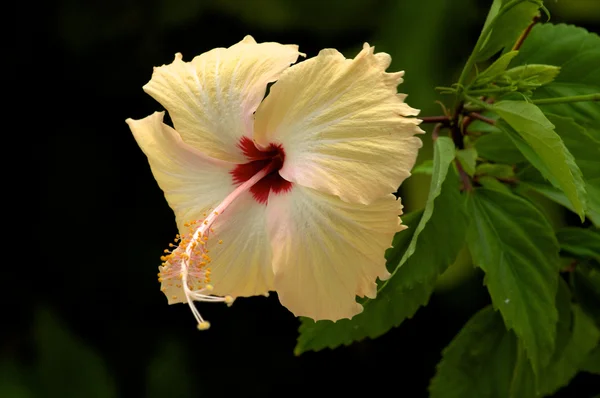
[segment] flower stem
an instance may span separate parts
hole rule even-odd
[[[538,105],[558,104],[567,103],[577,102],[592,101],[600,101],[600,93],[592,93],[594,94],[574,96],[560,97],[532,100],[533,104]]]

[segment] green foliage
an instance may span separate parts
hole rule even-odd
[[[336,322],[324,321],[316,322],[303,318],[295,353],[299,354],[309,350],[320,350],[327,347],[332,348],[368,337],[375,338],[414,315],[418,308],[427,303],[434,288],[436,279],[455,259],[464,242],[465,231],[468,222],[464,207],[464,197],[458,192],[458,179],[451,165],[455,154],[452,140],[441,136],[435,143],[434,152],[433,173],[429,198],[424,211],[403,216],[403,222],[408,226],[407,230],[399,232],[394,238],[393,248],[387,251],[386,256],[388,268],[393,272],[393,276],[380,287],[377,300],[367,301],[364,305],[364,311],[350,320],[341,320]],[[437,250],[427,250],[434,245]]]
[[[586,216],[596,225],[600,225],[600,161],[598,157],[598,149],[600,146],[600,141],[591,136],[583,127],[575,123],[573,119],[550,114],[546,116],[555,126],[556,133],[560,136],[568,150],[573,156],[582,173],[588,197]],[[526,170],[521,176],[521,181],[528,187],[544,195],[566,207],[574,211],[573,205],[560,190],[555,189],[544,180],[530,170]]]
[[[433,171],[433,161],[431,160],[427,160],[414,167],[412,171],[412,174],[419,174],[432,175]]]
[[[557,321],[557,313],[554,302],[558,276],[558,257],[559,247],[550,226],[542,214],[532,205],[525,200],[515,195],[487,189],[476,189],[469,199],[469,211],[472,216],[472,224],[468,231],[467,242],[475,263],[486,272],[485,280],[495,308],[499,309],[508,328],[512,328],[523,343],[537,373],[548,361],[555,343],[554,328]]]
[[[37,372],[39,392],[42,396],[72,398],[88,397],[93,398],[111,398],[117,396],[115,385],[101,357],[76,336],[69,332],[65,325],[58,320],[53,313],[47,310],[41,309],[37,314],[35,332],[36,330],[35,340],[38,363]]]
[[[364,302],[364,311],[353,319],[333,322],[302,320],[296,353],[348,344],[366,337],[375,338],[409,318],[430,299],[437,277],[453,262],[465,242],[474,264],[482,269],[492,304],[472,317],[445,350],[429,389],[431,398],[462,397],[528,398],[549,396],[568,384],[579,371],[599,372],[600,361],[600,230],[575,224],[553,230],[553,225],[561,225],[561,208],[551,202],[549,211],[539,201],[544,196],[577,214],[581,221],[600,226],[600,38],[578,27],[537,23],[544,6],[541,0],[494,0],[480,35],[455,85],[439,88],[440,94],[454,94],[453,105],[444,104],[445,117],[429,118],[438,123],[433,160],[423,160],[412,172],[433,177],[425,209],[402,217],[409,229],[397,234],[385,257],[393,277],[380,285],[377,299]],[[452,139],[442,136],[445,129]]]
[[[553,82],[536,90],[533,99],[543,99],[573,96],[596,93],[600,93],[600,37],[596,34],[587,32],[584,28],[561,24],[557,25],[547,24],[536,25],[519,51],[519,55],[513,61],[514,65],[544,64],[557,66],[561,68],[560,72]],[[572,118],[598,140],[600,140],[600,102],[583,102],[550,104],[541,106],[544,113],[550,113]]]
[[[489,14],[484,25],[483,32],[481,39],[483,43],[476,56],[476,61],[485,61],[498,52],[506,48],[510,49],[524,30],[538,13],[542,2],[533,0],[494,0]]]
[[[571,275],[571,285],[575,296],[582,308],[596,323],[600,328],[600,268],[597,263],[595,264],[588,262],[580,262],[575,265],[575,270]]]
[[[469,85],[469,93],[484,92],[511,93],[509,92],[518,91],[531,95],[534,90],[553,81],[560,71],[560,67],[551,65],[537,64],[530,64],[517,66],[507,70],[508,64],[518,55],[519,51],[512,51],[503,55],[495,61],[492,65],[482,72],[478,74],[474,82]]]
[[[30,398],[34,398],[31,381],[26,376],[28,373],[24,366],[15,362],[4,359],[0,361],[0,397]]]
[[[581,370],[599,375],[600,375],[600,343],[594,349],[594,350],[590,352],[587,358],[583,364]]]
[[[511,139],[505,134],[499,132],[495,133],[487,134],[477,139],[475,143],[479,156],[490,161],[511,164],[521,163],[526,161],[525,158],[515,145]]]
[[[476,167],[476,162],[478,155],[477,150],[473,147],[456,151],[456,156],[465,171],[469,176],[474,176]]]
[[[582,259],[590,258],[600,263],[600,230],[596,229],[588,229],[569,227],[560,229],[556,233],[556,235],[560,245],[561,253]]]
[[[491,65],[485,70],[482,73],[478,74],[471,86],[475,88],[485,86],[493,82],[501,75],[505,72],[513,58],[518,55],[518,51],[512,51],[505,54],[500,57]]]
[[[504,164],[483,163],[477,166],[475,174],[478,176],[484,175],[489,176],[496,177],[500,179],[511,179],[515,177],[513,166]]]
[[[501,317],[489,305],[471,318],[445,350],[441,361],[438,366],[436,375],[433,379],[430,386],[430,398],[492,397],[503,398],[509,397],[512,373],[516,360],[517,341],[515,335],[506,331]]]
[[[514,67],[506,71],[502,76],[508,81],[517,82],[518,85],[526,85],[532,88],[536,88],[549,83],[553,81],[560,72],[560,67],[542,64],[527,64]]]
[[[564,144],[561,138],[554,130],[554,126],[535,105],[521,101],[500,101],[494,105],[493,109],[506,123],[499,122],[498,126],[510,137],[527,160],[535,167],[556,187],[562,190],[570,201],[577,213],[583,219],[587,204],[587,197],[582,174],[573,157]]]
[[[568,287],[562,282],[555,298],[559,316],[556,327],[557,343],[552,353],[549,363],[541,369],[536,376],[522,344],[512,331],[506,330],[503,326],[501,316],[490,307],[485,308],[473,316],[444,351],[442,359],[430,386],[431,398],[475,397],[482,398],[529,398],[549,396],[569,382],[579,370],[587,366],[593,367],[595,363],[590,358],[595,355],[594,348],[600,340],[600,332],[578,306],[571,303]]]

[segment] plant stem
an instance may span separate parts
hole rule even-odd
[[[444,125],[443,123],[437,123],[433,128],[431,136],[433,141],[437,140],[439,136],[439,134]]]
[[[472,97],[468,95],[465,95],[465,99],[469,102],[473,103],[474,104],[480,108],[486,110],[491,110],[491,105],[488,103],[480,100],[476,98]]]
[[[471,118],[479,120],[491,125],[495,125],[496,123],[496,121],[495,120],[484,116],[480,114],[475,112],[472,112],[468,114]]]
[[[525,40],[528,36],[532,29],[535,24],[541,19],[539,15],[536,15],[533,20],[523,32],[517,41],[512,49],[512,51],[518,51],[521,47]]]
[[[468,191],[472,191],[473,187],[470,178],[464,170],[459,160],[455,158],[455,163],[461,179],[463,185],[462,189]]]
[[[513,92],[517,89],[510,86],[508,87],[501,87],[485,89],[469,90],[467,92],[468,95],[479,95],[491,93],[498,93]]]
[[[536,105],[540,105],[557,104],[577,102],[592,101],[600,101],[600,93],[594,93],[594,94],[574,96],[560,97],[533,100],[532,103]]]
[[[444,115],[444,116],[421,117],[422,123],[442,123],[446,124],[450,122],[450,118],[449,117]]]

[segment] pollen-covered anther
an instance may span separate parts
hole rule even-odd
[[[162,287],[167,287],[165,294],[171,295],[173,286],[172,279],[177,279],[177,288],[182,290],[185,298],[197,322],[199,329],[204,330],[208,328],[208,323],[203,319],[195,305],[194,301],[213,302],[224,302],[229,305],[233,302],[233,298],[229,296],[224,297],[211,295],[212,288],[210,276],[210,269],[207,265],[211,263],[212,259],[208,254],[208,248],[209,234],[215,232],[211,227],[218,216],[242,194],[248,191],[263,178],[273,171],[273,165],[269,164],[240,185],[232,192],[208,215],[204,215],[204,219],[184,223],[187,233],[176,237],[173,251],[166,250],[167,256],[163,256],[164,265],[159,268]],[[180,302],[183,300],[176,300],[177,295],[172,295],[172,302]],[[217,242],[222,245],[222,239]]]

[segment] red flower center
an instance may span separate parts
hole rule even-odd
[[[289,191],[293,184],[280,176],[279,171],[283,166],[285,158],[285,152],[281,145],[272,144],[264,151],[258,149],[250,138],[244,136],[240,140],[238,146],[249,161],[248,163],[238,165],[230,172],[234,183],[238,185],[248,180],[258,172],[273,163],[273,171],[263,178],[249,189],[256,201],[263,204],[267,203],[270,192],[277,194]]]

